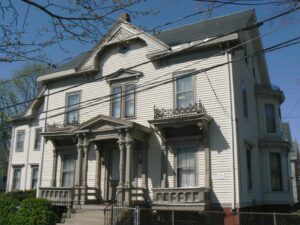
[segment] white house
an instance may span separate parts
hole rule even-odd
[[[23,115],[13,118],[14,125],[7,186],[8,191],[38,188],[38,195],[57,201],[72,201],[76,204],[100,203],[117,201],[129,205],[146,203],[157,210],[164,209],[200,211],[216,208],[227,210],[238,210],[259,206],[290,206],[293,202],[289,178],[288,161],[289,143],[282,137],[280,111],[280,106],[284,100],[283,92],[271,84],[264,55],[246,56],[263,49],[258,28],[244,29],[257,22],[254,9],[207,20],[153,34],[148,33],[130,23],[128,15],[120,17],[109,33],[90,51],[78,56],[38,78],[44,88],[28,110]]]

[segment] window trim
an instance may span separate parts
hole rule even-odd
[[[136,82],[131,81],[129,82],[125,82],[115,83],[110,85],[110,97],[111,95],[110,102],[110,116],[112,116],[113,117],[112,112],[112,108],[113,106],[112,101],[113,93],[113,89],[117,87],[121,87],[121,94],[120,113],[120,117],[115,117],[113,118],[123,119],[132,119],[136,118],[137,109],[137,105],[136,86]],[[127,117],[125,116],[126,112],[126,103],[125,98],[126,86],[130,86],[128,85],[133,85],[134,87],[134,115],[129,117]]]
[[[30,183],[31,187],[31,190],[35,190],[38,189],[38,185],[39,175],[39,165],[33,165],[35,164],[31,165],[31,185]],[[37,176],[36,180],[37,184],[36,189],[33,189],[33,170],[36,169],[37,169]]]
[[[43,131],[44,130],[40,127],[37,128],[35,128],[35,133],[34,142],[34,146],[33,150],[36,151],[40,151],[42,146],[42,137],[40,133],[40,145],[38,149],[36,146],[37,136],[37,132],[39,129],[41,134]]]
[[[195,71],[195,69],[189,69],[191,70],[187,70],[181,71],[173,72],[173,78],[174,82],[172,82],[173,84],[173,109],[177,109],[177,90],[176,86],[177,78],[184,76]],[[196,90],[197,90],[196,86],[197,82],[196,77],[195,75],[189,75],[192,76],[192,80],[193,94],[193,100],[194,104],[196,103],[197,95]]]
[[[25,137],[26,134],[25,129],[19,129],[21,130],[17,130],[16,136],[15,151],[16,152],[24,152]],[[22,145],[22,149],[20,150],[19,151],[18,144],[18,134],[21,132],[25,133],[23,134],[24,136]]]
[[[264,105],[264,112],[265,130],[267,134],[277,134],[278,130],[276,117],[277,117],[275,104],[273,103],[265,102]],[[273,106],[274,120],[275,130],[274,132],[270,132],[269,133],[267,124],[266,109],[266,105],[271,105]]]
[[[64,121],[65,124],[68,124],[67,121],[69,111],[68,110],[68,100],[69,96],[78,94],[79,96],[78,112],[78,124],[80,120],[80,109],[82,97],[82,91],[80,90],[76,91],[68,92],[65,94],[65,106]]]

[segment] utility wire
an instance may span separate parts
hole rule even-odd
[[[161,25],[159,25],[149,29],[149,30],[147,29],[148,32],[154,32],[159,28],[160,28],[176,23],[191,17],[207,12],[207,10],[200,10],[202,11],[198,11],[195,13],[190,14],[182,17],[173,21],[170,21],[165,23]],[[20,78],[29,76],[33,73],[28,73],[9,80],[5,80],[0,82],[0,85],[6,83],[8,83]],[[55,68],[58,65],[64,62],[69,59],[73,59],[69,57],[65,59],[64,59],[59,62],[54,64],[50,63],[48,63],[51,67]],[[126,38],[131,38],[144,33],[147,31],[142,31],[144,32],[139,32],[141,33],[131,35],[128,37]],[[225,5],[227,4],[222,4],[215,6],[215,8],[217,8]],[[44,72],[46,70],[37,70],[35,71],[36,73],[40,72]],[[116,23],[118,23],[118,21],[112,19],[110,19]],[[109,36],[106,36],[106,38],[109,38]],[[99,42],[95,45],[97,46],[99,43]],[[232,0],[232,2],[234,1],[236,0]],[[102,38],[101,40],[103,40]]]
[[[172,55],[187,51],[188,50],[192,48],[200,46],[204,44],[206,44],[213,41],[225,36],[235,33],[249,30],[257,28],[261,26],[265,23],[281,17],[296,11],[300,9],[300,7],[295,7],[297,8],[292,9],[276,15],[250,25],[244,27],[239,29],[234,30],[210,39],[202,42],[198,44],[190,46],[176,52],[171,52],[167,54],[157,57],[154,59],[157,60]],[[40,97],[36,97],[31,99],[1,108],[0,107],[0,111],[3,110],[13,107],[31,102],[37,99],[63,92],[83,85],[89,83],[99,80],[103,80],[104,78],[105,77],[101,77],[89,81],[83,82],[79,84],[54,92],[45,95]],[[148,60],[141,63],[128,67],[123,70],[129,70],[149,63],[153,61],[152,60]],[[107,75],[105,76],[109,76],[115,74],[115,72]]]
[[[140,92],[149,90],[159,86],[167,84],[175,81],[176,80],[184,79],[185,78],[192,75],[193,76],[198,75],[196,74],[204,73],[210,70],[242,60],[258,55],[265,53],[273,52],[273,51],[288,47],[293,45],[300,44],[300,41],[296,42],[294,41],[300,39],[300,35],[298,37],[285,41],[262,50],[254,52],[246,56],[239,58],[223,63],[222,63],[205,68],[197,70],[181,76],[178,78],[168,78],[160,82],[153,85],[137,91],[134,93],[138,93]],[[79,108],[82,109],[102,104],[111,101],[111,99],[109,99],[103,101],[99,103],[97,103],[83,107]],[[67,112],[62,112],[64,113],[59,113],[54,115],[48,116],[47,119],[59,116],[64,114]],[[76,111],[80,109],[69,110],[68,112]],[[131,94],[126,94],[121,97],[123,97]],[[0,125],[5,125],[5,123],[0,123]],[[40,120],[42,120],[47,118],[43,118]]]
[[[286,28],[286,26],[282,26],[278,28],[277,28],[262,35],[259,35],[255,37],[244,42],[238,44],[228,49],[224,50],[221,51],[211,56],[211,57],[215,57],[231,51],[242,46],[246,44],[254,41],[260,38],[271,34],[283,28]],[[119,93],[115,94],[112,94],[94,98],[79,102],[79,103],[74,104],[60,107],[45,111],[38,114],[33,115],[35,116],[40,115],[47,112],[50,112],[62,109],[65,109],[69,107],[72,107],[80,105],[83,103],[100,101],[101,100],[108,97],[110,98]],[[149,84],[155,84],[150,82],[154,82],[154,81],[164,77],[170,73],[168,73],[157,77],[149,81],[143,83],[136,86],[135,89],[141,88],[148,85]],[[197,61],[180,68],[173,71],[174,72],[172,73],[177,72],[200,63],[205,61],[209,59],[210,58],[206,58],[198,60]]]

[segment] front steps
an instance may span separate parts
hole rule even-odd
[[[76,206],[74,207],[75,209],[75,213],[70,213],[70,218],[66,218],[64,223],[59,223],[59,225],[105,225],[104,220],[104,209],[108,206],[103,204],[104,205],[82,205],[81,208],[76,208]]]

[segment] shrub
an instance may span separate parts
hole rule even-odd
[[[24,191],[14,191],[6,193],[4,194],[7,196],[17,200],[21,202],[25,199],[31,198],[35,198],[36,196],[36,191],[34,190],[26,190]]]
[[[18,205],[19,205],[19,201],[15,199],[9,197],[3,194],[0,197],[0,225],[13,225],[14,223],[14,215],[16,214]]]
[[[33,198],[28,198],[30,199],[26,199],[21,202],[20,207],[15,217],[15,224],[18,225],[51,225],[56,223],[56,217],[52,209],[51,202],[45,199]]]

